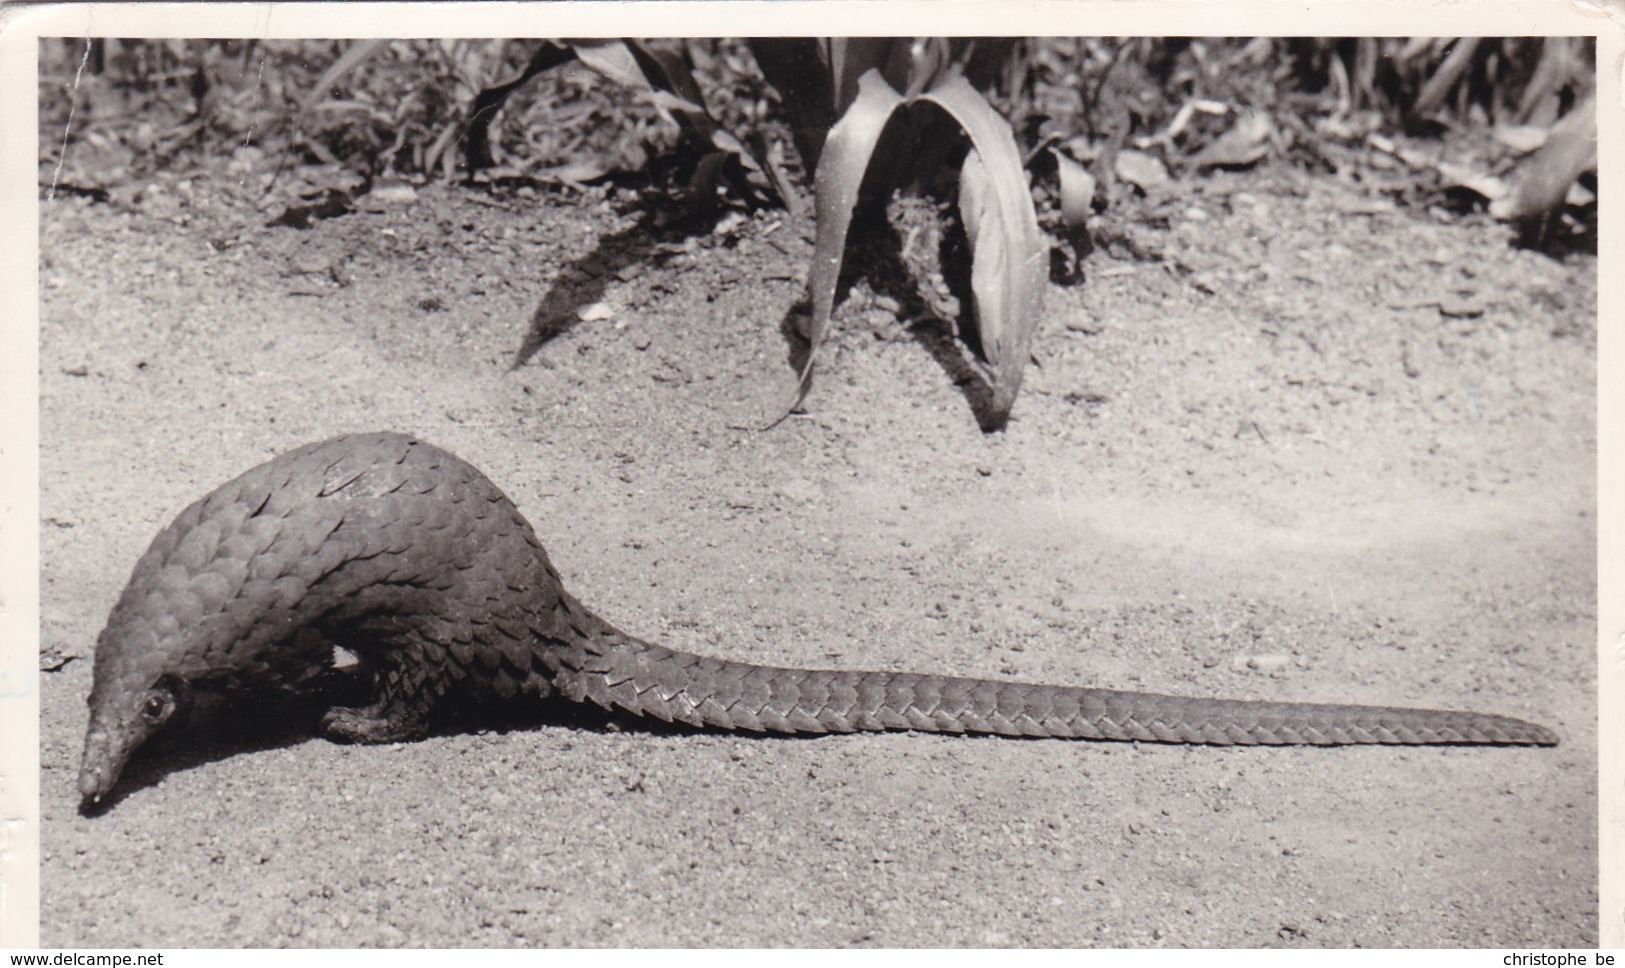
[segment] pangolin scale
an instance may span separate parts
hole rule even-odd
[[[790,669],[722,660],[674,651],[619,632],[567,593],[530,525],[510,500],[478,470],[445,450],[401,433],[340,436],[285,453],[233,479],[184,510],[141,556],[96,645],[90,719],[78,786],[88,809],[112,790],[129,756],[185,707],[196,690],[302,692],[330,670],[335,642],[358,654],[372,677],[371,705],[327,710],[321,728],[331,739],[369,743],[412,740],[427,734],[439,711],[497,699],[558,696],[623,712],[704,727],[790,733],[902,730],[1206,744],[1556,744],[1556,735],[1541,726],[1498,715],[1389,707],[1226,700],[905,673]]]

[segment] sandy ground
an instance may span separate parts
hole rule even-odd
[[[763,434],[732,428],[770,415],[790,386],[784,325],[811,250],[808,227],[769,212],[701,240],[652,246],[624,198],[480,197],[449,189],[298,230],[266,227],[226,181],[168,179],[121,206],[60,197],[42,209],[42,649],[77,657],[42,676],[43,944],[50,946],[660,945],[1577,946],[1596,942],[1595,527],[1595,261],[1511,251],[1503,228],[1396,210],[1338,183],[1278,174],[1224,175],[1183,187],[1166,226],[1143,229],[1162,262],[1094,255],[1086,285],[1051,290],[1027,385],[1007,433],[983,435],[948,367],[861,286],[845,305],[806,414]],[[348,748],[316,738],[257,744],[195,736],[134,763],[110,812],[81,818],[74,789],[95,636],[140,551],[183,505],[275,452],[341,432],[386,428],[413,431],[479,465],[528,514],[573,591],[625,630],[692,651],[781,664],[887,668],[1243,697],[1439,706],[1508,713],[1558,729],[1558,749],[1215,749],[890,734],[790,741],[550,720],[529,729],[454,733],[394,747]],[[600,300],[608,318],[552,327],[549,308]]]

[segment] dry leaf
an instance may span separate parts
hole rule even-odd
[[[1120,179],[1146,192],[1165,186],[1171,180],[1168,171],[1161,161],[1151,155],[1130,149],[1118,152],[1114,171]]]
[[[1217,139],[1201,150],[1191,161],[1198,168],[1221,166],[1244,166],[1254,164],[1268,155],[1275,130],[1270,117],[1262,112],[1250,111],[1241,115],[1233,126]]]

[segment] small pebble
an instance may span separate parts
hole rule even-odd
[[[391,204],[404,204],[415,202],[418,197],[413,185],[405,183],[395,183],[375,186],[366,197],[369,200],[386,205]]]
[[[613,311],[607,303],[601,302],[597,302],[579,307],[576,312],[579,319],[584,322],[591,322],[605,320],[612,317]]]
[[[792,501],[799,503],[812,503],[822,498],[822,491],[816,484],[806,479],[797,477],[786,480],[779,487],[775,489],[778,494]]]
[[[1476,318],[1482,315],[1485,311],[1483,303],[1474,298],[1455,296],[1450,296],[1441,300],[1439,306],[1440,313],[1444,316],[1452,318]]]
[[[1267,673],[1283,670],[1291,665],[1292,660],[1290,655],[1282,654],[1265,654],[1267,655],[1237,656],[1232,665],[1238,670],[1244,670],[1248,669]]]
[[[53,646],[47,648],[39,653],[39,671],[54,672],[60,670],[77,657],[77,653],[71,651],[59,649]]]

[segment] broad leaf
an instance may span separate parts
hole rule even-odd
[[[640,41],[602,40],[572,40],[566,42],[583,64],[625,87],[639,90],[658,108],[666,112],[696,147],[718,149],[737,159],[743,168],[761,176],[769,191],[777,194],[778,189],[765,173],[765,167],[743,143],[719,126],[706,109],[700,89],[684,59],[676,53],[651,46]],[[696,181],[714,183],[722,170],[718,168]]]
[[[972,144],[961,171],[960,210],[972,251],[972,292],[982,347],[992,367],[993,427],[1003,426],[1019,390],[1030,353],[1031,340],[1040,317],[1047,278],[1047,254],[1012,129],[962,76],[954,76],[937,88],[917,98],[947,111],[967,134]]]
[[[668,90],[703,110],[704,101],[703,94],[685,58],[676,51],[651,45],[639,40],[628,41],[629,47],[650,80],[658,86]]]
[[[647,88],[652,85],[624,40],[572,40],[563,41],[584,64],[621,86],[632,88]]]
[[[833,90],[836,111],[843,114],[852,103],[862,96],[862,77],[872,69],[883,72],[890,58],[893,46],[901,41],[891,38],[830,38],[828,49],[831,75],[834,81]]]
[[[1511,173],[1512,187],[1507,196],[1492,202],[1488,211],[1496,218],[1506,220],[1528,218],[1544,214],[1564,203],[1569,191],[1582,173],[1597,169],[1598,149],[1595,93],[1587,96],[1556,124],[1542,147],[1519,162]]]
[[[566,42],[582,63],[623,87],[642,91],[657,107],[690,120],[709,119],[703,106],[679,93],[684,87],[693,88],[692,78],[686,86],[678,80],[687,73],[680,70],[671,74],[669,64],[662,62],[650,63],[662,76],[650,76],[626,42],[619,40],[604,40],[590,41],[572,40]]]
[[[878,70],[870,69],[861,76],[856,98],[828,134],[815,176],[816,239],[813,261],[808,273],[811,314],[806,335],[811,345],[798,384],[798,397],[805,393],[818,349],[828,328],[848,233],[861,186],[881,134],[903,99],[883,80]]]
[[[1084,166],[1057,150],[1052,152],[1057,168],[1063,223],[1068,230],[1076,230],[1084,227],[1092,210],[1093,197],[1096,189],[1096,181]]]
[[[833,77],[829,69],[830,42],[807,38],[752,38],[750,46],[758,66],[767,81],[777,92],[805,171],[815,172],[825,136],[839,114],[835,99]]]
[[[941,38],[916,38],[909,43],[906,52],[908,59],[904,90],[905,95],[911,98],[916,96],[934,84],[951,63],[950,59],[952,51],[948,40]]]
[[[575,52],[566,46],[548,41],[537,46],[526,66],[513,79],[478,91],[469,114],[463,152],[470,173],[494,164],[492,156],[489,129],[498,112],[509,96],[539,74],[567,62],[575,56]]]

